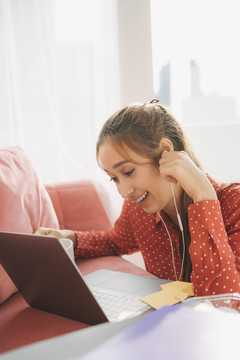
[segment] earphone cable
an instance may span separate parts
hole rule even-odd
[[[169,182],[172,193],[175,207],[177,216],[177,218],[179,226],[182,236],[183,249],[182,258],[181,269],[179,279],[181,278],[183,272],[183,268],[185,255],[185,243],[184,232],[182,223],[180,215],[178,211],[178,209],[175,197],[174,191],[172,185],[171,181],[170,184]]]
[[[160,214],[161,221],[162,221],[164,225],[170,241],[171,250],[172,254],[172,259],[174,272],[176,281],[178,280],[177,275],[175,264],[174,257],[174,253],[172,241],[170,234],[166,225],[162,217],[161,216]]]

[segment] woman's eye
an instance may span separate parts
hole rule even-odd
[[[131,171],[123,173],[125,174],[123,175],[129,176],[133,173],[135,169],[133,168]]]
[[[109,181],[113,181],[116,182],[117,181],[117,177],[113,177],[109,179],[111,180]]]

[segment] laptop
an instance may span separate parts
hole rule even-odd
[[[29,305],[38,309],[53,313],[91,325],[120,320],[137,315],[150,310],[150,307],[139,300],[141,297],[160,290],[160,285],[169,281],[160,279],[150,278],[124,273],[107,270],[100,270],[83,277],[74,261],[69,256],[57,238],[43,235],[28,234],[5,232],[0,232],[0,262],[7,273],[25,300]],[[127,308],[124,304],[125,300],[133,302]],[[116,306],[113,300],[114,296],[117,300]]]

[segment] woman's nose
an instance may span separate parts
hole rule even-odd
[[[134,189],[132,185],[125,183],[121,183],[120,185],[119,183],[118,190],[119,194],[125,199],[126,198],[130,198],[134,191]]]

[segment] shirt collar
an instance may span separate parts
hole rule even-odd
[[[161,211],[157,212],[155,217],[156,223],[156,224],[160,222],[161,221],[161,217],[160,212]]]

